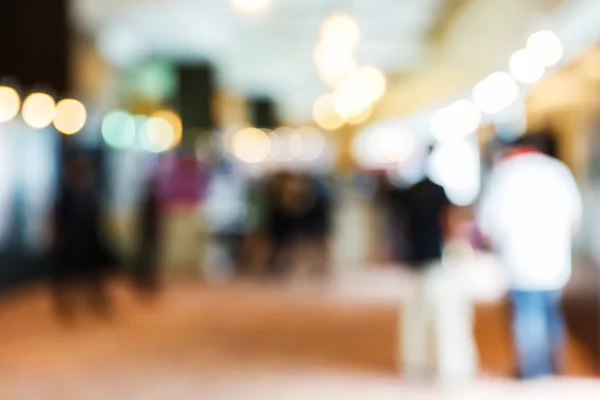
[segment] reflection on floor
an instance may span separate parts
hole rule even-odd
[[[446,398],[430,387],[404,384],[395,374],[395,320],[405,281],[400,275],[389,271],[370,271],[327,285],[296,284],[285,287],[252,283],[237,283],[229,287],[213,288],[191,283],[170,286],[156,301],[149,303],[140,302],[121,284],[114,284],[113,291],[118,301],[118,309],[111,321],[98,320],[84,312],[74,327],[62,327],[51,315],[46,289],[40,287],[8,296],[0,303],[0,389],[3,399],[230,399],[342,399],[397,398],[398,394],[423,396],[407,398]],[[488,378],[469,389],[474,399],[490,392],[504,395],[527,389],[498,379],[510,376],[514,371],[505,307],[496,304],[478,306],[476,331],[484,373]],[[595,367],[586,353],[575,341],[570,340],[568,373],[575,375],[591,375]],[[572,391],[570,382],[545,382],[559,387],[552,390],[553,395]],[[598,395],[600,388],[585,389]]]

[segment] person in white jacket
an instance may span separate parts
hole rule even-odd
[[[581,195],[574,178],[565,164],[532,148],[518,147],[508,152],[498,163],[492,172],[480,203],[479,218],[480,229],[497,250],[501,261],[508,273],[513,309],[513,331],[521,377],[527,379],[560,372],[564,347],[565,330],[561,308],[561,292],[571,277],[571,236],[580,222],[582,211]]]

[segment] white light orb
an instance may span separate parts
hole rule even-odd
[[[330,94],[324,94],[316,100],[313,109],[313,118],[316,124],[322,129],[330,131],[336,130],[343,126],[345,122],[343,117],[339,115],[333,105],[333,96]]]
[[[480,192],[480,165],[479,152],[476,141],[472,140],[462,140],[462,141],[439,145],[435,148],[428,161],[428,174],[431,179],[443,187],[450,201],[459,206],[466,206],[472,204],[476,199]]]
[[[496,72],[491,74],[476,85],[473,91],[473,100],[476,106],[483,112],[487,114],[494,114],[501,111],[513,103],[519,97],[519,87],[517,83],[511,75],[505,72]]]
[[[233,155],[241,161],[246,163],[253,164],[260,163],[266,161],[269,156],[271,149],[271,140],[265,131],[255,128],[245,128],[235,133],[232,139],[232,149]]]
[[[18,115],[20,108],[20,97],[17,91],[13,88],[5,86],[0,86],[0,123],[7,122],[13,119]]]
[[[321,36],[322,40],[333,43],[340,47],[354,48],[359,43],[360,37],[360,29],[356,20],[351,16],[347,14],[334,14],[327,18],[322,25],[321,32]]]
[[[33,93],[27,97],[23,103],[22,110],[22,117],[26,124],[35,129],[41,129],[50,125],[56,116],[56,104],[54,100],[50,95],[43,93]]]
[[[462,139],[476,131],[480,126],[482,119],[481,113],[477,107],[468,99],[459,100],[444,108],[436,112],[431,119],[430,129],[434,137],[440,142],[449,142]]]
[[[529,49],[520,49],[513,54],[510,58],[509,67],[510,72],[515,79],[520,82],[526,84],[532,84],[537,82],[544,76],[545,68],[533,54]]]
[[[538,61],[544,66],[549,67],[557,64],[562,58],[564,51],[562,43],[556,34],[548,29],[532,34],[527,41],[527,48]]]

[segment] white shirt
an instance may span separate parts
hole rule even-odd
[[[481,231],[490,238],[498,249],[501,261],[507,269],[512,288],[518,290],[559,290],[565,286],[571,276],[571,238],[574,226],[581,219],[582,205],[580,192],[572,175],[566,166],[558,160],[538,153],[528,153],[514,156],[501,162],[491,175],[480,205],[479,220]]]

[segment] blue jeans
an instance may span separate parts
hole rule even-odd
[[[564,351],[565,329],[561,306],[561,293],[557,291],[512,291],[511,295],[513,304],[513,331],[521,377],[527,379],[558,373],[561,365]]]

